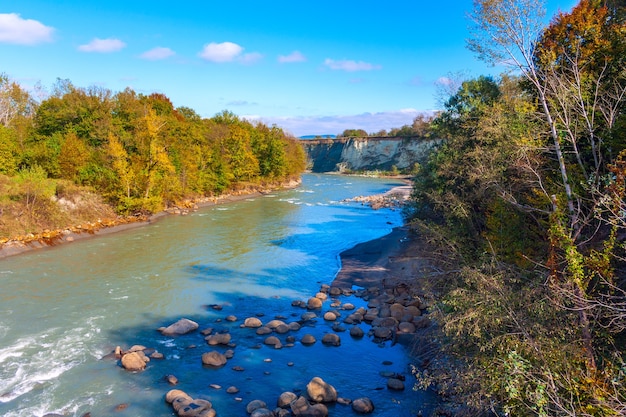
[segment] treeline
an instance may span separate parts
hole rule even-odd
[[[436,115],[434,114],[420,113],[415,117],[410,125],[404,125],[398,128],[393,128],[388,131],[384,129],[376,132],[369,133],[362,129],[346,129],[336,137],[408,137],[418,136],[424,138],[429,138],[432,133],[431,124]]]
[[[446,356],[436,356],[427,341],[416,350],[429,365],[418,377],[421,384],[433,383],[445,394],[455,397],[460,405],[459,415],[571,416],[626,416],[626,4],[622,1],[583,0],[570,12],[555,16],[549,26],[540,31],[542,14],[539,2],[515,0],[477,0],[473,15],[474,35],[469,47],[489,62],[509,62],[515,75],[468,79],[446,103],[444,111],[433,120],[430,128],[445,141],[416,175],[414,192],[415,220],[442,268],[430,287],[439,297],[434,314],[440,329],[435,338]]]
[[[100,87],[79,88],[67,80],[59,80],[45,99],[38,101],[28,92],[6,76],[0,75],[0,174],[16,183],[44,184],[48,181],[89,187],[102,196],[121,214],[156,212],[173,203],[205,196],[215,196],[230,190],[253,185],[279,183],[299,176],[305,166],[305,155],[297,141],[277,127],[246,121],[227,111],[210,118],[202,118],[188,106],[175,108],[165,95],[156,93],[148,95],[139,94],[129,88],[116,93]],[[32,199],[33,189],[20,191],[14,187],[9,200]]]

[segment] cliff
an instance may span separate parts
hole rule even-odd
[[[394,165],[399,169],[411,168],[416,162],[423,163],[426,159],[433,146],[440,142],[436,139],[427,139],[420,137],[367,137],[363,138],[349,138],[300,140],[308,156],[308,167],[314,172],[325,172],[351,170],[363,171],[370,170],[390,170]]]

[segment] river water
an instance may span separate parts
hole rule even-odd
[[[401,213],[386,209],[375,211],[358,203],[341,202],[348,197],[381,193],[397,184],[390,180],[328,175],[306,174],[301,187],[232,203],[204,208],[187,216],[169,216],[151,225],[0,260],[0,416],[42,416],[49,412],[68,415],[155,417],[174,415],[162,398],[171,387],[162,377],[171,373],[179,379],[178,387],[194,397],[210,399],[219,416],[245,416],[245,404],[254,399],[264,400],[273,408],[280,392],[304,390],[309,380],[318,375],[334,386],[341,397],[354,398],[367,396],[373,399],[377,416],[410,416],[431,407],[432,396],[413,391],[406,349],[399,344],[375,344],[367,337],[357,341],[346,332],[340,333],[342,345],[328,348],[319,342],[332,326],[320,318],[292,334],[299,340],[304,333],[312,333],[319,341],[309,348],[299,343],[278,350],[264,345],[252,329],[239,328],[244,318],[259,315],[264,322],[283,315],[286,322],[299,320],[305,310],[291,305],[292,300],[305,300],[316,293],[322,283],[331,283],[340,266],[339,253],[361,242],[383,236],[402,223]],[[198,322],[201,330],[209,327],[232,333],[235,356],[220,370],[203,368],[199,356],[215,348],[207,345],[199,332],[177,337],[165,337],[155,330],[184,316]],[[165,360],[152,360],[144,372],[132,373],[123,370],[114,359],[103,358],[118,345],[127,348],[136,343],[156,349],[165,355]],[[387,391],[384,371],[407,375],[406,390],[401,392]],[[353,415],[350,407],[338,404],[329,407],[330,416]],[[362,299],[343,296],[342,301],[364,306]],[[241,391],[234,395],[225,392],[228,386],[236,386]],[[229,314],[239,319],[233,323],[222,320]],[[209,387],[217,383],[222,389]],[[323,310],[331,308],[326,301]]]

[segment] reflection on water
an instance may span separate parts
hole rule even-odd
[[[321,283],[330,283],[339,268],[338,254],[360,242],[383,236],[402,221],[399,213],[386,210],[374,211],[357,203],[340,203],[345,198],[383,192],[393,185],[386,180],[306,174],[302,187],[223,206],[206,208],[187,216],[169,216],[153,225],[38,251],[0,261],[0,416],[44,415],[50,411],[78,417],[90,411],[94,416],[110,415],[118,404],[127,403],[127,409],[115,413],[120,416],[171,416],[171,411],[162,400],[169,387],[162,375],[175,374],[180,382],[178,388],[212,400],[220,416],[243,415],[248,401],[259,397],[272,405],[282,390],[302,390],[313,376],[321,376],[337,387],[341,396],[352,398],[367,395],[374,399],[379,416],[413,415],[426,397],[410,391],[389,394],[379,371],[407,372],[407,358],[401,345],[381,348],[367,340],[353,340],[347,333],[341,334],[342,347],[328,348],[319,343],[309,348],[296,342],[293,347],[276,350],[263,345],[255,333],[239,327],[244,317],[260,314],[265,322],[280,314],[288,321],[299,320],[303,311],[290,305],[293,299],[306,299],[317,291]],[[233,333],[235,357],[222,370],[203,369],[199,357],[209,349],[199,333],[173,338],[164,337],[154,329],[186,316],[206,326]],[[103,357],[117,345],[128,347],[134,343],[156,348],[167,356],[164,361],[152,361],[145,372],[130,374]],[[324,333],[331,331],[331,325],[318,318],[293,335],[298,339],[307,331],[321,340]],[[224,389],[231,385],[239,387],[239,403]],[[351,414],[350,408],[331,407],[331,415]],[[222,320],[229,313],[240,319],[232,324]],[[206,307],[215,303],[224,308],[220,311]],[[223,390],[211,390],[209,384],[220,384]],[[244,372],[232,371],[232,366],[243,366]],[[381,365],[387,359],[394,365]]]

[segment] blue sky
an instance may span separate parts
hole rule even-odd
[[[472,6],[472,0],[437,2],[411,0],[395,1],[350,0],[284,1],[170,1],[3,0],[0,4],[0,71],[29,89],[37,83],[49,89],[57,78],[68,79],[79,88],[97,85],[116,92],[128,87],[145,94],[159,92],[168,96],[176,106],[189,106],[206,118],[225,109],[241,116],[275,124],[296,135],[339,133],[348,128],[362,128],[369,133],[410,123],[417,113],[438,109],[437,86],[452,74],[462,73],[468,76],[500,73],[503,69],[487,67],[465,48],[469,22],[466,17]],[[573,0],[548,0],[548,15],[560,10],[569,11],[577,2]]]

